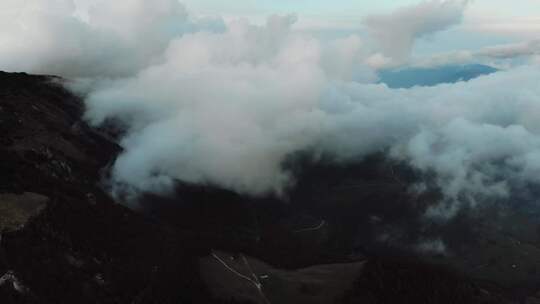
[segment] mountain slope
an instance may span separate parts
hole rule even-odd
[[[396,294],[385,298],[386,291],[406,289],[411,293],[402,299],[432,299],[434,294],[461,293],[459,301],[441,299],[440,303],[474,303],[485,286],[468,278],[447,272],[424,262],[401,260],[399,266],[380,255],[373,238],[372,215],[384,215],[383,221],[392,221],[412,235],[416,233],[416,210],[402,183],[412,174],[405,169],[390,165],[379,156],[345,167],[295,162],[299,182],[286,201],[278,198],[251,198],[213,187],[178,184],[177,196],[167,197],[144,195],[140,212],[135,212],[113,201],[100,185],[106,168],[122,150],[116,143],[80,120],[84,109],[81,100],[64,89],[56,77],[0,73],[0,230],[0,299],[5,303],[246,303],[260,301],[253,297],[253,286],[227,277],[230,271],[214,257],[246,256],[254,274],[273,276],[260,287],[272,303],[297,303],[315,298],[322,304],[330,298],[345,303],[395,303]],[[427,283],[422,271],[440,279],[424,290],[417,288]],[[226,264],[244,274],[246,268],[237,262]],[[318,283],[330,289],[328,294],[318,296]],[[409,275],[393,276],[402,268],[410,269]],[[498,297],[480,294],[480,299],[494,299]],[[231,281],[219,286],[219,278]]]
[[[209,300],[200,281],[196,264],[197,242],[186,248],[180,240],[188,240],[190,236],[179,235],[112,201],[99,186],[101,171],[120,151],[120,147],[89,127],[80,118],[84,109],[81,101],[57,84],[59,79],[53,77],[0,73],[0,128],[1,140],[0,223],[3,229],[0,251],[0,276],[7,274],[4,281],[0,280],[0,297],[4,303],[190,303],[195,299],[201,303]]]

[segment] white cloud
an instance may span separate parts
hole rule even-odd
[[[364,23],[373,38],[377,43],[385,57],[389,57],[398,64],[404,62],[410,54],[415,40],[435,33],[446,29],[453,25],[460,23],[468,1],[454,0],[447,1],[435,0],[418,3],[418,5],[401,8],[389,14],[379,15],[372,15],[365,18]]]
[[[399,11],[390,16],[373,18],[370,23],[385,25],[379,28],[384,54],[356,35],[327,41],[292,30],[296,16],[273,16],[263,25],[254,25],[242,19],[227,22],[198,20],[187,15],[183,7],[172,0],[161,0],[150,5],[141,0],[131,0],[125,9],[112,2],[88,11],[87,22],[73,17],[74,11],[67,1],[62,14],[36,9],[28,10],[19,22],[4,21],[0,33],[0,66],[6,69],[58,74],[70,77],[90,77],[93,81],[88,90],[86,118],[96,125],[111,117],[123,121],[129,129],[121,142],[125,150],[113,167],[113,182],[119,191],[168,191],[177,180],[193,183],[212,184],[253,195],[283,192],[295,179],[282,167],[283,161],[291,154],[300,151],[323,153],[343,162],[353,161],[377,151],[391,151],[390,157],[406,161],[419,170],[436,173],[436,182],[445,195],[444,203],[430,212],[439,216],[449,216],[463,204],[474,205],[485,201],[505,199],[522,184],[538,184],[540,174],[540,87],[537,82],[540,69],[531,66],[497,73],[467,82],[404,90],[393,90],[383,85],[374,84],[373,66],[386,65],[388,60],[400,60],[407,55],[414,40],[458,22],[465,3],[453,1],[433,1]],[[394,42],[395,33],[387,33],[389,24],[402,28]],[[501,54],[501,49],[491,49],[491,54]]]
[[[150,3],[138,0],[131,0],[120,3],[108,1],[96,1],[91,4],[87,2],[87,22],[77,18],[77,7],[72,0],[28,0],[20,9],[16,18],[5,18],[0,21],[0,65],[4,70],[56,74],[71,77],[114,77],[131,75],[144,68],[159,61],[161,56],[171,39],[195,28],[199,29],[219,30],[223,25],[219,21],[211,22],[207,20],[190,20],[183,6],[175,0],[161,0]]]
[[[524,59],[528,59],[530,63],[534,64],[536,57],[540,55],[540,40],[531,40],[523,42],[504,44],[485,47],[475,51],[467,50],[455,51],[438,54],[425,58],[414,58],[410,64],[414,66],[431,67],[452,64],[483,63],[495,66],[501,66],[505,69],[512,65],[512,60]]]
[[[494,58],[504,58],[502,59],[524,56],[532,56],[540,54],[540,40],[532,40],[526,42],[510,44],[487,47],[477,52],[477,56],[484,56]]]

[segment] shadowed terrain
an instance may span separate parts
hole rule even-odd
[[[0,298],[3,303],[511,303],[508,299],[525,300],[537,291],[538,232],[530,216],[518,211],[481,221],[471,212],[443,225],[423,222],[420,214],[437,198],[437,192],[418,197],[409,193],[407,185],[421,177],[403,164],[388,162],[382,153],[345,167],[324,161],[314,162],[307,156],[292,157],[289,165],[296,174],[297,183],[284,198],[251,198],[214,187],[179,184],[174,195],[165,197],[147,194],[142,197],[140,209],[134,211],[114,201],[102,187],[108,167],[121,150],[111,137],[91,128],[80,119],[84,110],[81,100],[64,89],[55,77],[0,73],[0,226],[2,230],[0,249]],[[448,254],[426,254],[417,252],[414,245],[428,237],[440,237],[448,246]],[[507,230],[518,221],[525,224],[519,232]],[[381,235],[391,236],[382,242]]]

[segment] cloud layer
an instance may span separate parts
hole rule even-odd
[[[216,185],[251,195],[281,194],[294,183],[294,177],[281,165],[292,153],[309,151],[316,155],[324,154],[340,162],[355,161],[373,152],[386,151],[390,157],[407,162],[422,172],[436,174],[435,182],[446,199],[430,211],[431,216],[450,216],[461,206],[508,198],[517,189],[540,181],[540,90],[537,81],[540,70],[533,66],[512,69],[466,82],[429,87],[394,90],[377,83],[373,62],[401,62],[408,56],[415,39],[444,29],[460,20],[465,4],[461,1],[431,1],[384,16],[372,16],[366,21],[380,45],[369,45],[357,35],[331,40],[323,40],[291,30],[297,16],[271,16],[264,25],[254,25],[243,19],[226,23],[219,19],[198,19],[189,16],[184,7],[173,0],[146,1],[100,2],[88,9],[86,21],[78,17],[76,6],[70,1],[29,1],[33,5],[16,19],[2,21],[0,32],[0,65],[2,69],[55,74],[76,79],[71,88],[85,93],[88,110],[85,117],[96,126],[111,118],[121,121],[128,129],[120,144],[126,149],[112,168],[112,180],[116,191],[135,194],[141,191],[167,193],[177,181]],[[491,53],[501,54],[510,51],[491,49]]]
[[[153,2],[134,0],[116,2],[97,0],[87,7],[85,14],[88,20],[79,19],[76,3],[70,0],[26,0],[17,9],[13,9],[0,18],[0,68],[7,70],[19,70],[37,73],[57,74],[67,77],[116,77],[133,75],[152,64],[159,62],[171,39],[190,31],[199,30],[220,30],[224,28],[223,21],[207,19],[197,20],[189,18],[186,9],[177,0],[161,0]]]

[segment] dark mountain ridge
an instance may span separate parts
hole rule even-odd
[[[412,197],[406,185],[418,177],[407,166],[390,162],[381,154],[347,166],[301,159],[293,162],[298,182],[285,198],[252,198],[209,186],[179,184],[174,196],[166,197],[147,194],[141,198],[141,210],[136,212],[114,201],[100,185],[107,168],[122,150],[116,143],[81,120],[84,109],[82,101],[61,86],[61,79],[52,76],[0,73],[0,157],[0,223],[2,230],[0,246],[0,298],[3,303],[259,303],[262,299],[251,284],[239,276],[226,277],[228,267],[237,267],[239,272],[250,270],[262,279],[261,290],[264,298],[285,303],[300,303],[316,298],[317,290],[337,295],[332,303],[483,303],[508,303],[501,295],[516,297],[513,287],[471,276],[448,262],[433,267],[431,259],[419,259],[407,245],[426,237],[424,224],[419,217],[434,197]],[[478,240],[466,217],[458,217],[455,222],[442,226],[432,225],[428,233],[466,247]],[[402,231],[392,243],[379,242],[377,237],[386,229]],[[333,276],[343,268],[331,265],[351,265],[347,285]],[[220,260],[229,256],[239,265]],[[225,277],[225,282],[208,279]],[[535,285],[522,295],[530,295]]]
[[[99,186],[101,171],[122,149],[80,121],[84,106],[79,99],[68,92],[58,83],[59,79],[45,76],[0,73],[0,125],[3,145],[0,149],[2,173],[1,192],[24,200],[29,193],[37,193],[45,198],[46,208],[31,217],[28,222],[21,222],[18,229],[11,231],[3,229],[0,257],[0,273],[12,272],[25,288],[25,293],[15,292],[8,283],[2,284],[0,294],[3,303],[187,303],[196,297],[200,303],[210,301],[198,276],[196,253],[200,249],[195,241],[187,249],[178,241],[191,236],[181,236],[114,202]],[[8,217],[18,211],[2,210],[0,217]],[[7,201],[5,195],[0,203],[5,206]]]

